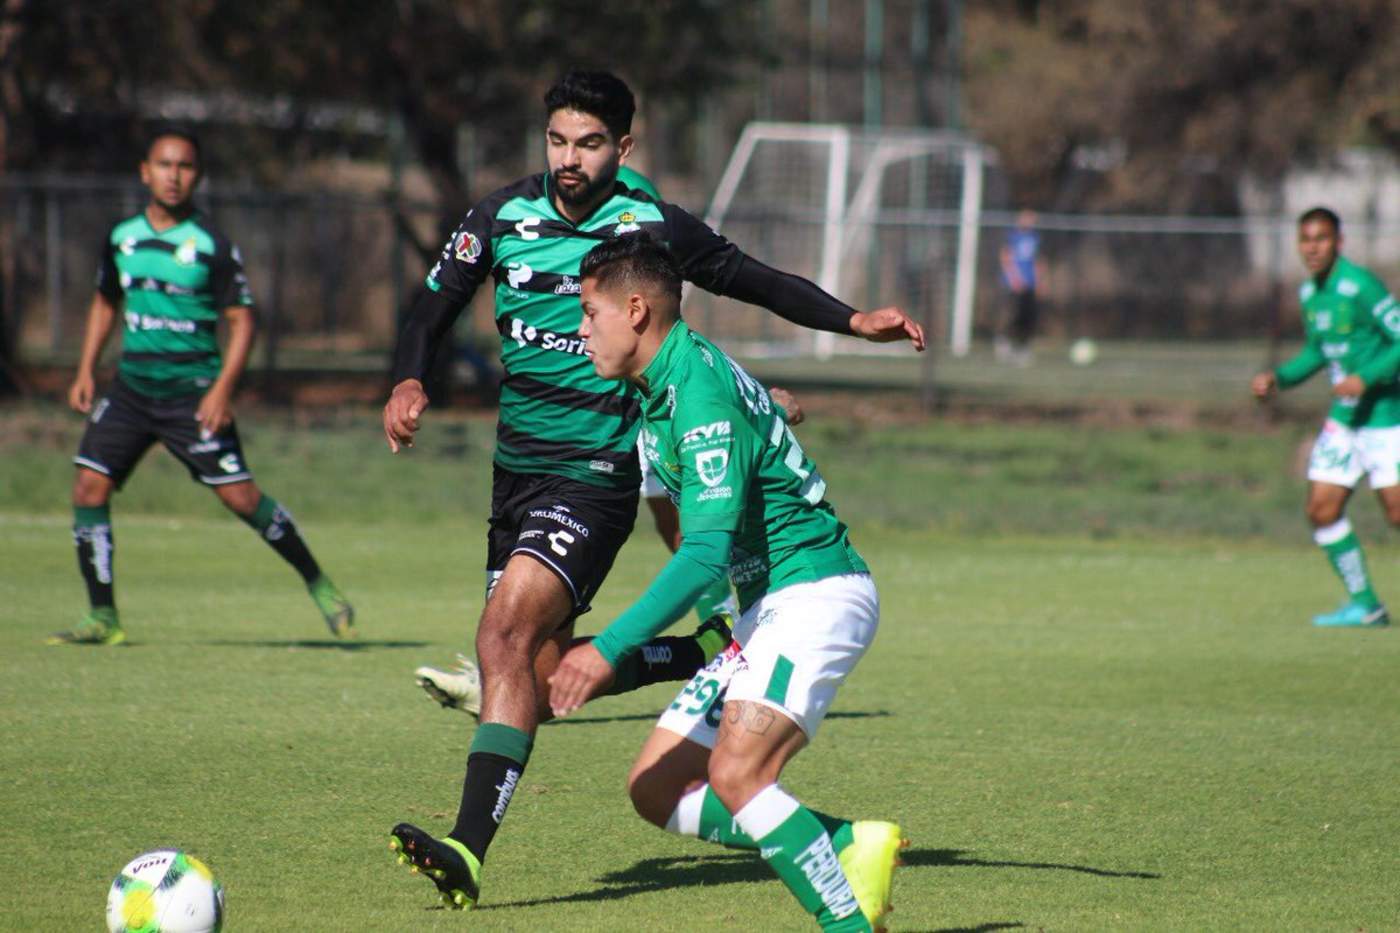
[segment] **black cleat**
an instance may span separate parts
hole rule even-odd
[[[435,883],[443,904],[451,909],[471,909],[476,906],[479,895],[480,862],[461,843],[448,837],[439,840],[411,824],[399,823],[391,832],[390,849],[396,852],[398,863],[408,865],[411,872],[425,874]]]

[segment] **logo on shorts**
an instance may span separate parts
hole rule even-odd
[[[712,450],[698,453],[695,460],[697,472],[704,484],[708,487],[715,487],[723,481],[727,473],[728,458],[728,450]]]
[[[219,467],[225,472],[230,474],[239,472],[241,465],[236,454],[230,452],[217,461]]]

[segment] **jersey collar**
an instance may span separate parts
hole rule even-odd
[[[683,320],[678,318],[658,349],[657,353],[640,375],[639,382],[644,397],[651,401],[663,391],[662,386],[667,382],[666,377],[674,366],[683,348],[688,341],[690,330]]]

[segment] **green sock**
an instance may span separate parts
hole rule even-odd
[[[666,827],[669,831],[734,848],[757,850],[759,845],[740,828],[711,788],[707,784],[685,795]],[[833,846],[838,853],[853,841],[851,821],[812,810],[808,810],[821,824],[831,838]]]
[[[1364,554],[1348,520],[1344,518],[1333,525],[1317,529],[1314,535],[1316,542],[1321,546],[1353,602],[1363,605],[1369,609],[1378,607],[1380,602],[1372,587]]]
[[[806,910],[815,916],[823,930],[869,932],[871,928],[863,914],[838,859],[835,847],[819,819],[774,783],[762,790],[735,815],[735,821],[749,836],[758,840],[760,855],[773,869]]]
[[[699,618],[703,622],[719,612],[727,612],[733,619],[738,617],[737,606],[732,597],[728,575],[726,574],[706,588],[697,600],[695,606],[695,610]]]

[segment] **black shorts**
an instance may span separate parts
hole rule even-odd
[[[117,380],[104,397],[95,403],[73,463],[111,477],[120,489],[152,443],[159,441],[186,466],[192,478],[206,485],[215,486],[251,480],[252,475],[245,460],[235,424],[231,422],[217,435],[203,437],[195,416],[201,397],[197,395],[165,399],[145,396]]]
[[[572,593],[575,607],[570,619],[587,612],[635,522],[639,496],[637,486],[619,490],[602,488],[559,476],[516,473],[494,465],[492,507],[488,533],[487,574],[488,595],[514,553],[527,553],[552,570]]]

